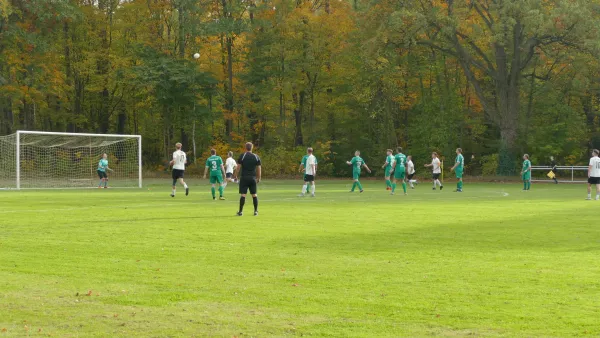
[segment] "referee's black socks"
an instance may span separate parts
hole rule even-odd
[[[257,196],[253,196],[253,200],[254,210],[256,212],[258,208],[258,198]]]
[[[245,196],[241,196],[240,198],[239,207],[239,212],[242,212],[244,207],[245,201]]]

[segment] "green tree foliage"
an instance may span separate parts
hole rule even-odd
[[[194,159],[203,157],[211,146],[239,151],[244,141],[253,141],[262,155],[272,163],[271,175],[292,175],[305,146],[315,146],[323,174],[346,175],[349,171],[344,162],[359,148],[367,162],[381,163],[387,148],[404,147],[418,165],[429,161],[432,150],[451,160],[455,147],[463,147],[472,174],[515,173],[522,152],[531,153],[534,164],[547,162],[550,155],[565,164],[583,164],[590,148],[600,147],[600,47],[599,0],[516,1],[448,0],[423,1],[233,0],[0,0],[0,135],[23,129],[78,132],[143,134],[145,163],[151,166],[163,165],[174,143],[180,141]]]

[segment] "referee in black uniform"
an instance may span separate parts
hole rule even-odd
[[[246,153],[241,154],[237,162],[238,163],[235,176],[239,178],[239,193],[241,193],[238,216],[242,216],[247,192],[250,190],[250,194],[252,195],[254,208],[254,216],[258,215],[257,183],[259,183],[261,179],[261,162],[259,156],[253,153],[252,154],[253,144],[248,141],[245,145]],[[238,175],[241,169],[241,176]]]

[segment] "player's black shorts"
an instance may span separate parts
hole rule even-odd
[[[226,173],[226,178],[228,178],[228,179],[233,177],[233,173]]]
[[[414,172],[413,174],[409,174],[407,177],[408,180],[412,180],[415,174]]]
[[[600,177],[589,177],[588,179],[588,183],[593,185],[597,185],[600,184]]]
[[[313,182],[315,180],[314,175],[304,175],[304,182]]]
[[[247,194],[248,190],[250,190],[250,194],[256,194],[257,192],[257,183],[255,178],[253,177],[242,177],[239,182],[239,193],[242,194]]]
[[[184,178],[184,170],[177,169],[173,169],[172,172],[172,176],[173,180],[178,180],[176,179]]]
[[[433,173],[432,178],[433,176],[434,181],[435,180],[439,179],[441,174],[439,173]]]
[[[106,178],[107,178],[107,173],[104,171],[97,170],[98,177],[101,179]]]

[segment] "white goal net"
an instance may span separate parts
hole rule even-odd
[[[107,171],[109,187],[142,187],[141,166],[141,135],[131,135],[87,134],[19,131],[7,136],[0,136],[0,189],[41,189],[64,188],[89,188],[98,186],[99,180],[97,171],[99,162],[105,152],[108,156],[108,165],[113,171]]]

